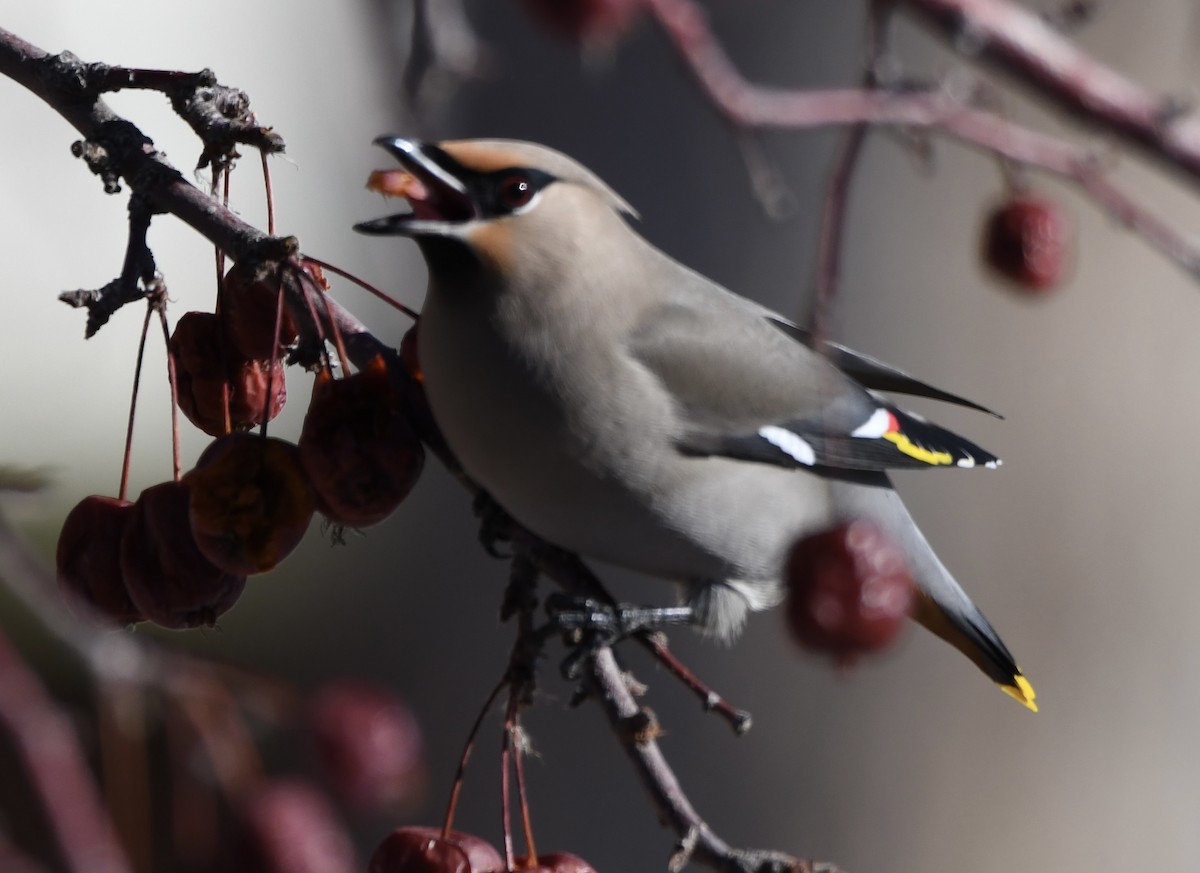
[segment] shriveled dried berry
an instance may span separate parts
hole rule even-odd
[[[903,553],[874,524],[856,520],[799,540],[792,548],[786,564],[787,618],[795,638],[805,647],[831,654],[841,663],[851,663],[859,655],[882,650],[895,639],[912,609],[915,587]]]
[[[299,442],[300,456],[315,491],[320,511],[334,523],[361,528],[382,521],[398,507],[418,479],[424,463],[424,449],[410,425],[403,399],[394,387],[383,359],[376,357],[368,367],[339,381],[323,371],[317,375]]]
[[[275,326],[280,287],[278,280],[270,275],[261,276],[247,266],[238,264],[228,271],[223,282],[220,299],[225,334],[236,353],[245,360],[271,360],[282,356],[275,344]],[[280,346],[286,348],[298,340],[297,325],[285,307],[282,313],[280,329]]]
[[[57,581],[70,607],[80,602],[93,609],[85,617],[96,616],[122,625],[140,621],[142,617],[130,598],[121,572],[120,549],[121,538],[133,513],[133,502],[92,494],[74,507],[65,520],[58,540],[56,556]]]
[[[230,426],[233,431],[243,431],[262,423],[275,417],[286,403],[286,377],[284,364],[278,359],[262,360],[245,358],[222,337],[220,319],[213,313],[187,312],[177,323],[170,342],[170,351],[175,361],[180,409],[194,425],[214,437],[225,434],[225,398],[228,397]]]
[[[200,552],[193,535],[189,517],[189,489],[185,483],[172,481],[146,488],[137,500],[122,537],[120,551],[122,575],[132,603],[146,619],[168,628],[181,629],[214,624],[217,617],[232,607],[244,589],[245,577],[226,573],[214,565]]]
[[[190,521],[196,544],[205,557],[227,572],[246,575],[265,572],[273,568],[297,546],[309,526],[316,504],[295,445],[277,439],[248,434],[234,434],[216,439],[203,453],[195,468],[184,477],[190,488]]]

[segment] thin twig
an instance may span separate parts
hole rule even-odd
[[[734,849],[713,831],[692,805],[653,737],[629,728],[642,722],[643,713],[630,691],[611,650],[605,646],[591,658],[589,677],[594,693],[615,732],[623,739],[623,748],[633,764],[661,820],[689,845],[689,857],[724,873],[767,873],[771,871],[812,871],[810,863],[776,852]]]
[[[752,726],[752,717],[749,712],[734,707],[723,697],[711,688],[673,654],[659,635],[638,636],[638,642],[648,649],[662,665],[699,698],[705,709],[716,713],[726,720],[736,734],[740,735],[749,731]]]
[[[75,308],[84,307],[88,313],[85,337],[90,338],[124,305],[147,296],[156,272],[155,262],[146,240],[153,212],[141,197],[132,196],[128,208],[129,235],[121,273],[117,278],[98,289],[86,289],[64,292],[58,296],[60,300]]]

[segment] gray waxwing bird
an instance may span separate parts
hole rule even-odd
[[[984,409],[835,343],[818,344],[802,328],[682,266],[639,236],[627,222],[634,210],[594,174],[561,153],[530,143],[494,140],[424,144],[393,136],[377,140],[408,172],[403,189],[413,211],[357,225],[360,232],[414,237],[429,267],[429,288],[417,329],[425,389],[437,423],[464,469],[518,522],[551,543],[576,553],[678,582],[694,623],[721,639],[736,636],[748,613],[780,602],[782,563],[792,542],[845,518],[864,517],[880,525],[905,552],[920,593],[915,618],[961,651],[1009,694],[1035,711],[1035,694],[1000,638],[932,551],[892,488],[886,471],[897,468],[997,466],[999,459],[963,438],[896,407],[876,393],[885,389]]]

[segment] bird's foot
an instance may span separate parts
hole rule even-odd
[[[633,604],[612,603],[594,598],[555,593],[546,599],[546,609],[552,621],[574,647],[561,666],[564,677],[573,680],[578,678],[584,661],[602,647],[611,646],[629,637],[650,633],[669,627],[695,623],[695,612],[691,606],[651,607]]]
[[[473,501],[473,510],[480,523],[479,540],[485,551],[493,558],[507,558],[512,556],[509,552],[498,547],[499,543],[510,543],[512,539],[514,523],[512,519],[507,513],[490,495],[480,490]]]

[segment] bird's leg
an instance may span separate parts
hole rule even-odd
[[[546,599],[546,609],[553,623],[574,642],[574,648],[562,665],[563,674],[569,679],[577,678],[584,660],[601,647],[610,646],[632,636],[641,636],[667,627],[694,624],[697,619],[694,609],[689,605],[669,607],[651,607],[633,604],[614,603],[595,598],[556,593]]]
[[[485,491],[479,490],[473,499],[473,510],[480,522],[479,540],[486,552],[493,558],[507,558],[512,556],[498,548],[498,543],[511,543],[513,536],[514,522],[504,509]]]

